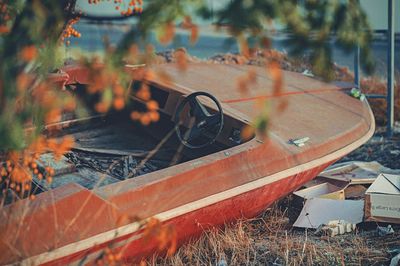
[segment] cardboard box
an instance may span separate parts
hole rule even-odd
[[[293,193],[295,195],[304,199],[308,199],[317,197],[320,198],[334,199],[343,200],[345,199],[344,188],[341,188],[336,186],[329,183],[323,183],[314,186],[299,190]]]
[[[372,185],[370,186],[366,192],[365,203],[365,221],[373,221],[393,223],[400,223],[400,175],[380,174]]]
[[[388,169],[383,166],[376,161],[370,162],[361,162],[355,161],[353,162],[346,162],[333,165],[319,175],[320,176],[334,180],[346,181],[352,184],[371,184],[375,181],[377,176],[381,173]]]

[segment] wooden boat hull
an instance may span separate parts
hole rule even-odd
[[[172,225],[176,231],[179,244],[184,243],[198,236],[208,228],[223,225],[241,218],[250,218],[259,214],[278,199],[283,197],[288,194],[287,191],[292,191],[298,188],[303,184],[313,178],[332,163],[328,163],[309,170],[266,185],[262,187],[244,193],[180,215],[164,221],[165,226]],[[148,241],[142,238],[143,230],[118,237],[91,248],[76,252],[67,256],[62,257],[46,263],[43,265],[63,265],[80,262],[84,257],[86,261],[94,261],[106,247],[113,247],[114,254],[121,254],[124,262],[139,262],[141,258],[145,258],[158,251],[157,244],[155,241]],[[102,241],[99,235],[100,241]]]
[[[314,162],[310,162],[301,167],[294,169],[288,169],[283,172],[259,179],[250,184],[246,184],[207,198],[154,215],[166,225],[171,225],[176,229],[179,245],[199,235],[206,229],[217,226],[242,218],[254,217],[278,199],[285,196],[313,178],[331,164],[368,139],[373,132],[373,128],[365,136],[347,147]],[[114,230],[96,236],[86,243],[76,243],[48,253],[33,257],[23,262],[28,263],[51,265],[62,265],[74,263],[94,261],[107,247],[112,247],[115,254],[121,254],[125,262],[138,262],[142,258],[150,255],[157,251],[157,243],[153,240],[148,241],[142,238],[143,230],[139,229],[137,223],[126,225],[121,231],[127,233],[118,233]]]
[[[288,114],[278,117],[282,123],[273,125],[268,139],[258,137],[234,147],[141,176],[91,190],[72,184],[38,195],[34,202],[26,201],[17,202],[4,210],[0,230],[2,237],[8,244],[0,244],[0,250],[4,250],[0,263],[11,263],[19,260],[24,264],[64,265],[68,263],[92,262],[101,255],[106,247],[121,255],[124,261],[137,261],[157,250],[156,242],[143,240],[143,230],[138,222],[120,218],[136,216],[142,218],[156,217],[166,225],[174,226],[177,233],[178,242],[182,243],[200,234],[203,230],[213,226],[218,226],[242,217],[254,217],[275,201],[288,194],[316,176],[326,167],[366,142],[374,133],[374,119],[368,103],[352,98],[339,91],[330,91],[323,96],[311,91],[303,95],[293,96]],[[232,95],[224,95],[219,91],[215,91],[221,101],[226,103],[227,117],[233,117],[236,113],[243,119],[251,114],[249,99],[227,102]],[[294,81],[319,91],[325,84],[295,74],[287,73]],[[297,147],[287,142],[293,137],[304,137],[304,131],[311,137],[311,144],[301,147]],[[173,89],[184,94],[189,92],[184,77],[182,83]],[[240,74],[240,70],[216,66],[221,71]],[[200,74],[206,74],[208,66],[195,65]],[[52,226],[42,227],[50,221]],[[271,82],[265,79],[265,87]],[[300,89],[290,86],[293,91]],[[70,80],[80,80],[74,76]],[[302,109],[306,115],[301,116]],[[188,77],[186,82],[193,80]]]

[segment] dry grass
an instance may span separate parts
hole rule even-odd
[[[155,257],[147,263],[151,265],[216,265],[220,266],[227,265],[379,265],[386,264],[390,261],[389,246],[400,246],[400,233],[384,237],[375,236],[374,230],[357,232],[345,235],[333,237],[316,235],[310,231],[293,229],[289,219],[287,211],[283,211],[283,208],[277,204],[258,218],[247,220],[242,220],[219,229],[215,228],[205,232],[199,239],[180,248],[174,256],[169,258]]]

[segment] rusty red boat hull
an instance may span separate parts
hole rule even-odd
[[[274,114],[268,139],[257,136],[249,141],[215,153],[141,176],[91,190],[86,189],[76,184],[70,184],[38,195],[35,201],[23,200],[3,209],[0,225],[2,238],[0,263],[20,262],[27,264],[62,265],[94,262],[106,248],[110,248],[128,262],[136,262],[157,250],[157,242],[143,239],[143,230],[138,222],[128,217],[157,218],[164,224],[175,227],[179,244],[189,240],[210,227],[222,225],[240,218],[256,216],[272,203],[290,193],[317,175],[328,166],[363,144],[371,137],[374,131],[374,118],[367,102],[349,97],[334,86],[305,77],[300,74],[285,72],[285,83],[290,93],[287,112]],[[165,105],[165,113],[173,112],[180,97],[194,91],[204,90],[213,93],[223,104],[228,129],[220,135],[225,138],[237,124],[235,117],[241,121],[247,121],[254,111],[254,100],[271,95],[272,81],[262,74],[262,68],[252,68],[261,76],[257,86],[249,97],[241,98],[239,92],[226,93],[226,87],[235,88],[235,79],[253,67],[240,67],[194,64],[185,75],[176,66],[172,65],[163,68],[178,82],[169,85],[171,92]],[[85,83],[83,72],[73,68],[68,71],[71,80]],[[291,145],[289,139],[309,136],[311,142],[302,147]],[[228,80],[213,76],[213,72],[233,76]],[[163,88],[167,86],[155,80],[149,80]],[[211,84],[218,84],[220,88],[212,88]]]
[[[312,179],[328,166],[332,163],[328,163],[299,174],[295,175],[254,190],[239,195],[213,204],[165,221],[166,226],[171,225],[175,228],[179,244],[182,244],[190,240],[194,239],[206,230],[212,227],[225,225],[227,223],[243,218],[250,218],[259,214],[278,199],[286,195],[288,191],[292,191],[298,188],[306,182]],[[142,231],[140,231],[119,237],[104,243],[46,263],[43,265],[64,265],[78,262],[85,258],[85,261],[93,261],[98,257],[105,247],[114,246],[113,252],[122,255],[123,261],[136,263],[140,262],[141,258],[146,258],[150,256],[155,252],[159,251],[157,245],[154,241],[147,241],[141,238]]]

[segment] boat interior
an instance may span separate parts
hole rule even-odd
[[[92,189],[159,170],[229,148],[244,142],[241,138],[241,130],[245,123],[232,115],[224,113],[222,108],[217,99],[207,93],[193,96],[186,95],[178,91],[155,84],[148,84],[151,92],[151,99],[158,103],[159,121],[144,126],[140,121],[133,121],[129,115],[134,111],[139,112],[146,112],[146,102],[135,96],[137,91],[141,87],[141,82],[133,82],[132,87],[132,94],[129,105],[122,111],[112,111],[106,115],[102,115],[91,110],[91,116],[78,118],[74,113],[65,114],[62,122],[47,126],[45,132],[48,137],[61,138],[68,135],[73,137],[75,141],[74,147],[57,161],[51,153],[42,154],[38,162],[39,171],[44,170],[48,165],[54,169],[54,175],[51,184],[34,174],[30,194],[37,194],[72,183],[76,183],[88,189]],[[17,196],[9,188],[5,193],[6,203],[12,202]],[[74,84],[70,86],[77,95],[86,89],[84,84]],[[96,101],[98,96],[94,95],[87,101]],[[62,130],[51,130],[55,127],[62,128]]]
[[[48,183],[33,176],[33,184],[31,193],[35,194],[61,187],[70,183],[76,183],[88,189],[92,189],[123,180],[140,176],[176,165],[195,160],[207,155],[214,155],[208,162],[218,158],[219,152],[239,145],[238,150],[248,144],[260,145],[264,142],[260,137],[243,139],[241,131],[258,114],[254,106],[262,99],[273,95],[274,82],[265,72],[263,68],[252,66],[243,66],[194,64],[183,74],[174,64],[166,66],[159,65],[154,71],[166,71],[174,82],[168,82],[155,76],[144,81],[134,81],[131,85],[131,92],[127,106],[123,111],[111,111],[104,115],[93,111],[85,118],[67,114],[63,122],[53,125],[48,125],[45,133],[51,137],[59,138],[71,134],[75,140],[75,147],[58,161],[54,160],[52,154],[44,154],[40,157],[39,168],[49,166],[54,169],[53,181]],[[285,72],[284,80],[286,96],[270,102],[269,140],[268,147],[257,152],[272,155],[263,158],[261,166],[269,165],[268,171],[279,171],[315,160],[351,144],[373,129],[373,118],[367,103],[349,96],[338,87],[310,78],[298,73]],[[89,72],[76,67],[66,70],[68,77],[66,87],[78,96],[87,90]],[[158,119],[149,125],[131,117],[133,112],[142,113],[149,111],[148,101],[139,95],[145,83],[151,99],[157,102]],[[258,80],[245,99],[237,87],[237,78],[247,74],[250,70],[257,74]],[[91,97],[80,97],[86,101],[88,106],[93,106],[100,100],[101,94],[91,94]],[[287,110],[279,112],[280,99],[286,99]],[[51,131],[52,127],[62,127],[62,131]],[[187,170],[194,166],[194,163],[186,164]],[[0,193],[13,193],[10,189],[3,192],[4,186]],[[307,145],[298,145],[297,141],[307,142]],[[145,183],[144,179],[138,178],[141,184]],[[157,178],[163,176],[162,172]]]

